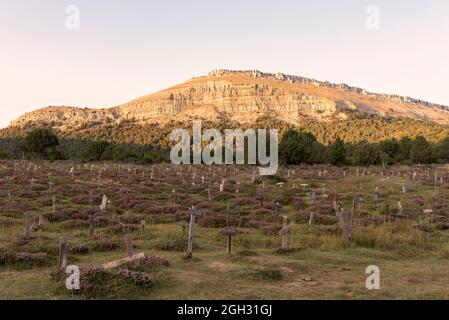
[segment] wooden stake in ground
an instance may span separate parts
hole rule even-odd
[[[344,239],[351,244],[352,240],[352,230],[353,210],[349,210],[338,205],[336,201],[333,201],[333,205],[336,212],[336,214],[340,221],[340,225]]]
[[[67,263],[67,254],[66,256],[67,250],[67,241],[64,237],[60,237],[59,250],[59,255],[58,270],[63,271],[65,270]]]
[[[230,256],[231,255],[232,249],[232,237],[234,237],[237,235],[237,231],[236,231],[232,229],[227,229],[222,232],[225,237],[227,237],[227,252]]]
[[[144,232],[146,226],[146,222],[145,220],[141,220],[140,225],[141,233],[143,233],[143,230]]]
[[[277,226],[279,223],[279,216],[280,210],[282,207],[282,205],[278,202],[276,202],[275,207],[275,213],[274,222]]]
[[[288,220],[287,216],[284,216],[283,228],[279,231],[279,235],[281,236],[281,245],[282,249],[289,249],[289,235],[293,228],[293,224],[288,224]]]
[[[132,257],[133,255],[133,250],[132,239],[130,234],[128,234],[125,236],[125,240],[127,255],[128,257]]]
[[[37,229],[42,231],[43,229],[44,223],[44,219],[42,214],[39,214],[38,219]]]
[[[310,213],[309,221],[308,224],[311,225],[312,225],[314,220],[315,214],[313,211]]]
[[[189,210],[191,215],[189,230],[189,234],[187,248],[187,257],[191,258],[190,257],[192,256],[193,248],[194,228],[195,220],[196,216],[199,216],[200,214],[193,205],[192,208]]]
[[[89,218],[89,237],[93,238],[92,237],[94,236],[95,226],[95,215],[94,213],[90,213]]]
[[[53,213],[56,213],[56,197],[54,194],[52,197],[52,209]]]
[[[32,226],[31,225],[30,214],[29,212],[25,212],[24,232],[24,237],[25,239],[29,239],[30,234]]]
[[[385,205],[384,212],[385,216],[385,220],[389,220],[390,218],[389,204],[387,202]]]
[[[309,220],[309,224],[310,226],[313,222],[313,220],[315,215],[314,211],[316,208],[316,192],[312,192],[311,194],[312,208],[313,206],[312,210],[313,210],[310,214]],[[323,192],[324,194],[324,189]]]
[[[401,201],[397,201],[397,205],[398,213],[401,217],[403,214],[403,208],[402,203]]]
[[[103,195],[102,200],[102,202],[100,206],[100,210],[104,212],[105,211],[107,207],[108,199],[106,195]]]
[[[208,195],[208,200],[211,201],[211,186],[210,181],[207,189]]]
[[[263,207],[264,205],[264,189],[262,188],[260,188],[259,194],[256,198],[256,200],[259,200],[260,202],[260,206]]]

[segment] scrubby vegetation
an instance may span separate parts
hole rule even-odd
[[[252,125],[245,125],[243,129],[250,128],[277,128],[280,133],[279,153],[284,164],[322,164],[327,163],[335,165],[377,165],[442,163],[449,161],[449,129],[443,126],[407,119],[357,118],[346,121],[320,122],[304,120],[295,126],[273,119],[261,117]],[[9,128],[0,130],[0,159],[30,159],[41,158],[50,160],[107,161],[153,164],[168,161],[170,148],[173,144],[169,139],[171,131],[177,128],[191,129],[191,123],[171,122],[163,125],[134,123],[133,121],[124,121],[116,125],[86,124],[81,128],[59,132],[54,132],[46,127],[37,127],[33,125],[22,128]],[[241,128],[240,124],[228,121],[222,121],[217,123],[203,122],[203,129],[214,128],[220,129],[231,128]]]

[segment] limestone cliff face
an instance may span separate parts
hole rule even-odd
[[[97,122],[109,123],[128,119],[143,122],[166,122],[172,120],[206,119],[211,120],[226,118],[242,122],[250,122],[263,115],[269,115],[294,124],[300,117],[320,121],[326,121],[336,119],[345,119],[350,115],[367,114],[385,117],[406,117],[449,124],[449,112],[447,107],[429,103],[412,98],[371,93],[359,88],[349,86],[345,84],[334,84],[327,82],[322,82],[307,78],[282,74],[263,73],[255,70],[249,71],[216,70],[203,77],[194,78],[183,84],[137,99],[125,104],[108,109],[81,109],[69,107],[50,107],[27,114],[12,123],[12,126],[22,126],[28,123],[45,122],[61,128],[81,126],[85,123]]]
[[[217,117],[228,117],[240,121],[250,121],[258,116],[265,114],[291,118],[296,118],[300,113],[319,118],[335,115],[338,111],[336,102],[296,90],[292,90],[275,84],[255,82],[247,78],[218,77],[197,78],[184,85],[166,90],[157,94],[141,98],[116,108],[122,117],[148,121],[162,121],[174,118],[179,119],[198,116],[210,119]]]

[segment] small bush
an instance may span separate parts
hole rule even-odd
[[[253,270],[251,274],[253,278],[258,279],[256,280],[271,281],[280,281],[284,278],[283,277],[280,271],[276,269],[268,268],[265,268],[261,269],[257,269]]]
[[[186,250],[187,246],[186,240],[184,239],[178,238],[180,239],[161,240],[158,244],[157,242],[156,248],[157,250],[166,251],[182,252]],[[194,246],[196,246],[195,243]]]

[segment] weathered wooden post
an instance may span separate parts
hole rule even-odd
[[[256,200],[259,200],[260,202],[260,206],[263,207],[264,205],[264,191],[262,187],[259,192],[259,194],[256,198]]]
[[[55,213],[56,213],[56,197],[54,194],[52,197],[52,212]]]
[[[100,206],[100,210],[104,212],[105,211],[107,207],[108,199],[106,195],[103,195],[102,200],[102,202]]]
[[[145,220],[141,220],[140,223],[140,227],[141,233],[143,233],[145,229],[146,225],[146,221]]]
[[[132,239],[130,234],[127,234],[125,237],[126,250],[127,252],[128,257],[132,257],[133,255],[133,248]]]
[[[189,230],[189,234],[187,248],[187,256],[188,258],[192,257],[193,248],[194,228],[195,220],[196,216],[199,216],[200,214],[193,205],[192,207],[189,211],[191,215]]]
[[[209,201],[213,200],[211,198],[211,184],[209,180],[208,188],[206,189],[208,193],[208,199]]]
[[[438,177],[436,171],[434,174],[434,185],[435,191],[437,188],[437,183]]]
[[[234,237],[237,235],[237,231],[236,231],[232,229],[227,229],[222,232],[225,237],[227,237],[227,252],[230,256],[231,255],[232,249],[232,237]]]
[[[390,216],[389,204],[387,202],[385,205],[384,211],[385,217],[384,221],[389,220]]]
[[[374,200],[378,200],[379,191],[379,187],[377,186],[375,186],[374,195]]]
[[[313,212],[316,208],[316,203],[317,197],[316,192],[311,192],[311,196],[312,208],[313,211],[311,212],[309,220],[309,225],[310,225],[312,221],[313,223],[314,214]]]
[[[89,215],[89,236],[91,239],[94,235],[95,227],[95,216],[94,212],[91,212]]]
[[[308,224],[311,225],[312,225],[314,220],[315,214],[313,211],[310,213],[309,221]]]
[[[278,202],[276,202],[275,207],[275,213],[274,222],[277,226],[279,223],[279,216],[280,208],[282,208],[282,205]]]
[[[289,217],[285,216],[283,218],[283,227],[279,232],[280,237],[281,235],[281,248],[284,249],[288,249],[289,247],[289,234],[293,228],[293,224],[288,224],[288,218]]]
[[[317,198],[316,197],[316,192],[312,192],[311,194],[312,204],[315,204]]]
[[[25,216],[24,233],[24,237],[25,239],[29,239],[30,234],[31,230],[30,222],[31,224],[30,218],[30,214],[29,212],[25,212]]]
[[[403,213],[403,208],[402,203],[401,201],[397,201],[397,207],[399,215],[401,215],[402,217]]]
[[[44,219],[42,214],[39,214],[38,216],[38,220],[37,229],[42,231],[43,229],[44,223]]]
[[[60,237],[59,250],[59,255],[58,270],[63,271],[65,270],[67,263],[67,254],[66,256],[67,250],[67,242],[66,238],[62,237]]]

